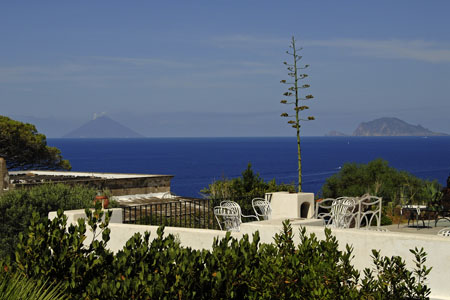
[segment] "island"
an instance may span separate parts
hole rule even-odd
[[[391,117],[384,117],[368,122],[364,122],[359,125],[353,133],[353,136],[448,136],[448,134],[435,132],[432,131],[419,125],[413,125],[406,122],[397,118]]]
[[[63,138],[140,138],[144,137],[144,136],[123,125],[116,121],[105,115],[95,118],[76,129],[63,136]]]

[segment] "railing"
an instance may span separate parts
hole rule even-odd
[[[149,225],[162,225],[174,227],[198,228],[213,229],[218,229],[218,225],[214,220],[214,216],[209,199],[204,199],[186,200],[179,200],[130,206],[122,208],[123,219],[123,223]]]

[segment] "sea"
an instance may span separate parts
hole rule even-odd
[[[236,137],[220,138],[151,138],[129,139],[47,139],[48,145],[58,147],[61,151],[64,158],[70,161],[73,171],[157,174],[174,175],[171,185],[171,191],[178,195],[193,197],[202,197],[200,191],[216,180],[239,177],[250,162],[253,170],[265,180],[275,179],[278,183],[297,183],[297,142],[295,137]],[[450,172],[450,136],[440,137],[301,137],[303,180],[303,191],[318,193],[326,179],[339,171],[346,162],[365,163],[378,158],[387,160],[390,166],[407,171],[423,179],[436,180],[445,185]]]

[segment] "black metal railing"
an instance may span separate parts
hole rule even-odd
[[[123,219],[123,223],[149,225],[162,225],[174,227],[199,228],[212,229],[217,229],[218,227],[214,219],[213,211],[209,199],[202,199],[188,200],[184,199],[182,200],[136,205],[122,208]]]

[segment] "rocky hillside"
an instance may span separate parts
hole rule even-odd
[[[435,136],[448,135],[446,134],[433,132],[426,128],[425,128],[420,125],[415,125],[409,124],[397,118],[381,118],[368,122],[364,122],[360,124],[354,132],[352,136]]]

